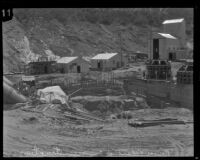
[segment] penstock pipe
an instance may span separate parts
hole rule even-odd
[[[6,83],[4,79],[3,84],[3,103],[6,104],[10,104],[23,103],[27,101],[27,98],[21,94],[11,86],[7,83]]]

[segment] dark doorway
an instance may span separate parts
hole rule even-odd
[[[44,72],[45,74],[48,73],[48,69],[46,65],[44,68]]]
[[[153,39],[153,59],[159,59],[159,39]]]
[[[79,66],[77,66],[77,73],[80,73],[81,71],[81,67]]]
[[[98,64],[98,68],[100,68],[100,62],[98,62],[97,66]]]
[[[172,60],[173,56],[173,55],[170,51],[169,56],[169,60]]]
[[[117,62],[117,68],[121,67],[120,66],[120,62]]]
[[[97,65],[98,69],[101,69],[103,67],[102,62],[103,61],[99,61]]]
[[[62,73],[64,73],[64,68],[61,68],[60,71]]]
[[[169,55],[169,60],[176,60],[176,53],[170,52]]]

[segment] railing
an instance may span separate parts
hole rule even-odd
[[[74,83],[69,83],[66,85],[63,86],[66,88],[71,88],[76,87],[81,88],[96,87],[110,87],[108,88],[116,86],[114,87],[123,87],[123,83],[121,83],[113,81],[84,81],[86,82]]]

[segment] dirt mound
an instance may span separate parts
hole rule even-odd
[[[140,108],[148,108],[148,106],[144,98],[137,97],[132,98],[125,96],[75,96],[77,97],[73,97],[70,99],[74,102],[82,104],[84,108],[96,115],[102,117],[109,116],[113,114],[117,114],[122,112],[123,111],[136,110]],[[123,115],[122,116],[123,118]]]

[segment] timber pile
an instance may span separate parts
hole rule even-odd
[[[149,120],[143,120],[139,121],[139,120],[131,122],[128,122],[128,125],[134,127],[147,127],[159,125],[168,124],[185,124],[185,122],[181,120],[176,119],[166,118],[167,119],[163,119]]]

